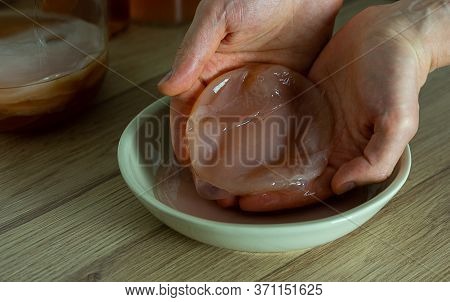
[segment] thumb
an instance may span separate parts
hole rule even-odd
[[[164,94],[171,96],[180,94],[189,90],[200,76],[204,67],[219,46],[222,39],[224,38],[226,29],[225,14],[219,11],[224,9],[213,1],[204,1],[200,3],[193,21],[181,44],[176,56],[171,70],[161,81],[158,85],[159,90]]]
[[[364,150],[362,155],[347,162],[340,167],[334,176],[331,183],[334,193],[341,194],[352,189],[356,186],[360,186],[372,183],[376,183],[384,181],[390,176],[408,143],[417,132],[418,122],[418,117],[414,114],[392,114],[381,118],[375,124],[374,133]]]

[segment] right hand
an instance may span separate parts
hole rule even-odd
[[[172,139],[175,155],[181,163],[190,163],[185,140],[185,124],[192,107],[198,96],[210,81],[227,71],[234,69],[249,63],[265,63],[282,65],[301,73],[306,74],[319,53],[331,36],[335,17],[342,4],[342,0],[235,0],[203,0],[200,4],[193,22],[184,39],[176,57],[171,71],[159,84],[160,91],[166,95],[173,96],[171,106]]]

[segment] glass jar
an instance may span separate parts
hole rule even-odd
[[[129,24],[130,12],[130,5],[129,0],[108,0],[108,14],[109,16],[108,21],[109,35],[112,36],[118,33],[127,28]]]
[[[195,14],[195,12],[200,0],[130,0],[131,10],[131,17],[134,21],[141,22],[147,22],[159,24],[166,24],[173,25],[191,21]]]
[[[1,64],[0,71],[0,131],[10,130],[26,127],[34,128],[61,120],[78,113],[93,97],[98,90],[106,71],[107,50],[106,7],[103,0],[11,0],[0,5],[0,60]]]

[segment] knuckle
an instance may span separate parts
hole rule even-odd
[[[390,113],[386,122],[385,126],[389,131],[393,131],[401,134],[408,137],[408,139],[412,138],[418,130],[419,124],[419,111],[418,106],[414,107],[410,107],[407,112],[396,112]]]
[[[398,122],[398,131],[399,131],[410,138],[415,135],[418,129],[418,118],[412,115],[408,115],[401,117]]]
[[[212,1],[208,0],[201,0],[197,7],[197,13],[204,13],[206,11],[211,7]]]
[[[221,1],[202,0],[199,4],[197,8],[197,13],[202,15],[203,17],[210,18],[216,18],[220,13],[220,12],[224,10],[221,8]]]
[[[244,12],[245,9],[244,2],[239,1],[237,2],[233,1],[228,3],[224,5],[224,10],[226,13],[226,22],[230,24],[231,25],[241,24],[243,22],[245,13]]]

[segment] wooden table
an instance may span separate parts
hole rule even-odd
[[[128,82],[110,73],[100,94],[91,110],[75,122],[45,134],[33,135],[0,134],[0,280],[129,281],[310,281],[316,280],[345,281],[450,280],[449,272],[450,158],[450,69],[446,68],[432,74],[421,93],[421,128],[412,142],[413,164],[411,175],[404,188],[386,207],[362,228],[334,242],[308,251],[279,254],[257,254],[237,252],[208,246],[180,235],[162,224],[139,203],[126,186],[120,175],[116,159],[117,143],[124,128],[133,117],[154,100]],[[118,72],[152,93],[157,94],[155,84],[169,68],[174,54],[186,27],[166,28],[132,26],[129,31],[114,39],[111,44],[111,67]],[[370,1],[355,1],[346,4],[337,23],[342,23]]]

